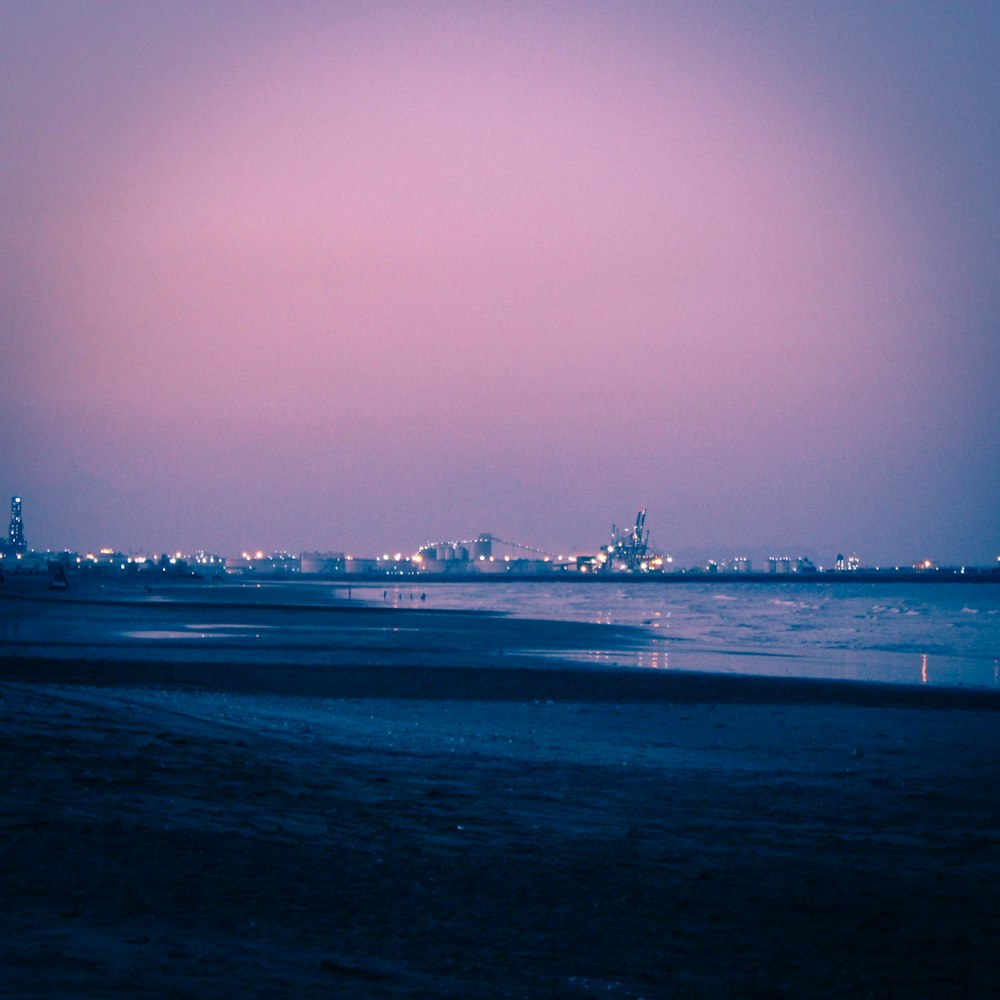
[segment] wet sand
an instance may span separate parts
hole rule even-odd
[[[787,997],[989,997],[1000,980],[1000,795],[1000,705],[996,693],[631,671],[598,671],[474,654],[469,634],[454,622],[445,668],[426,664],[427,649],[383,663],[375,654],[332,666],[83,659],[9,656],[0,659],[0,772],[3,924],[0,952],[4,996],[14,997]]]

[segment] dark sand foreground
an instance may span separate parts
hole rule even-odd
[[[787,997],[992,997],[1000,984],[1000,708],[995,695],[808,682],[496,666],[352,665],[334,669],[8,658],[0,660],[0,900],[0,989],[5,997]]]

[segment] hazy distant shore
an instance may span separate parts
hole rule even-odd
[[[530,574],[506,573],[449,572],[438,574],[353,574],[340,576],[313,574],[295,574],[294,578],[346,586],[352,583],[411,586],[440,583],[480,583],[492,585],[515,583],[563,583],[582,586],[656,584],[792,584],[813,585],[817,583],[847,585],[862,583],[912,583],[927,584],[956,583],[963,584],[1000,583],[1000,570],[990,566],[947,568],[931,571],[900,570],[800,572],[774,574],[766,572],[737,573],[729,572],[716,573],[681,571],[658,573],[595,573],[561,572]],[[260,580],[281,580],[289,577],[260,575]]]
[[[842,586],[862,584],[1000,584],[1000,568],[993,566],[966,566],[916,570],[889,568],[872,570],[775,573],[765,572],[709,572],[677,571],[661,573],[596,573],[562,572],[541,573],[454,571],[438,573],[360,573],[338,574],[253,572],[245,575],[203,576],[197,572],[167,574],[151,569],[125,572],[101,571],[72,572],[69,577],[70,587],[89,595],[103,586],[115,588],[172,588],[180,586],[271,585],[299,582],[329,585],[344,590],[351,588],[417,588],[451,584],[481,584],[485,586],[501,586],[513,584],[565,584],[569,586],[597,587],[615,585],[802,585],[828,584]],[[37,591],[47,587],[48,577],[43,574],[13,574],[0,579],[8,590]]]

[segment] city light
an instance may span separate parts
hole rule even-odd
[[[838,553],[832,567],[825,568],[814,555],[771,554],[763,568],[754,568],[751,553],[698,560],[687,566],[676,566],[676,557],[652,550],[645,524],[645,509],[640,509],[633,528],[621,531],[613,525],[609,542],[586,551],[557,556],[536,546],[505,539],[487,532],[446,541],[427,541],[409,556],[401,550],[376,556],[358,557],[340,552],[309,551],[294,555],[286,551],[243,550],[242,561],[200,550],[187,555],[179,548],[171,555],[149,557],[106,546],[88,553],[18,550],[20,542],[0,539],[0,559],[19,574],[55,572],[55,565],[72,566],[76,572],[94,574],[116,571],[146,574],[165,571],[174,576],[227,576],[243,574],[258,576],[332,576],[349,572],[353,577],[415,574],[453,578],[479,575],[510,578],[546,574],[567,579],[587,575],[605,578],[624,576],[669,576],[676,578],[702,575],[722,580],[758,581],[776,575],[788,580],[798,577],[804,581],[828,574],[872,583],[889,576],[941,581],[951,577],[975,581],[1000,578],[1000,554],[995,565],[943,564],[926,557],[906,565],[882,567],[872,562],[863,564],[857,553]],[[13,507],[11,536],[23,537],[23,523],[19,507]]]

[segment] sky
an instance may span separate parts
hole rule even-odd
[[[0,357],[0,495],[22,495],[27,542],[35,548],[141,551],[329,550],[368,555],[486,532],[555,551],[592,551],[642,506],[659,550],[715,556],[857,552],[865,564],[995,563],[1000,553],[1000,181],[1000,7],[997,3],[659,2],[97,2],[0,0]]]

